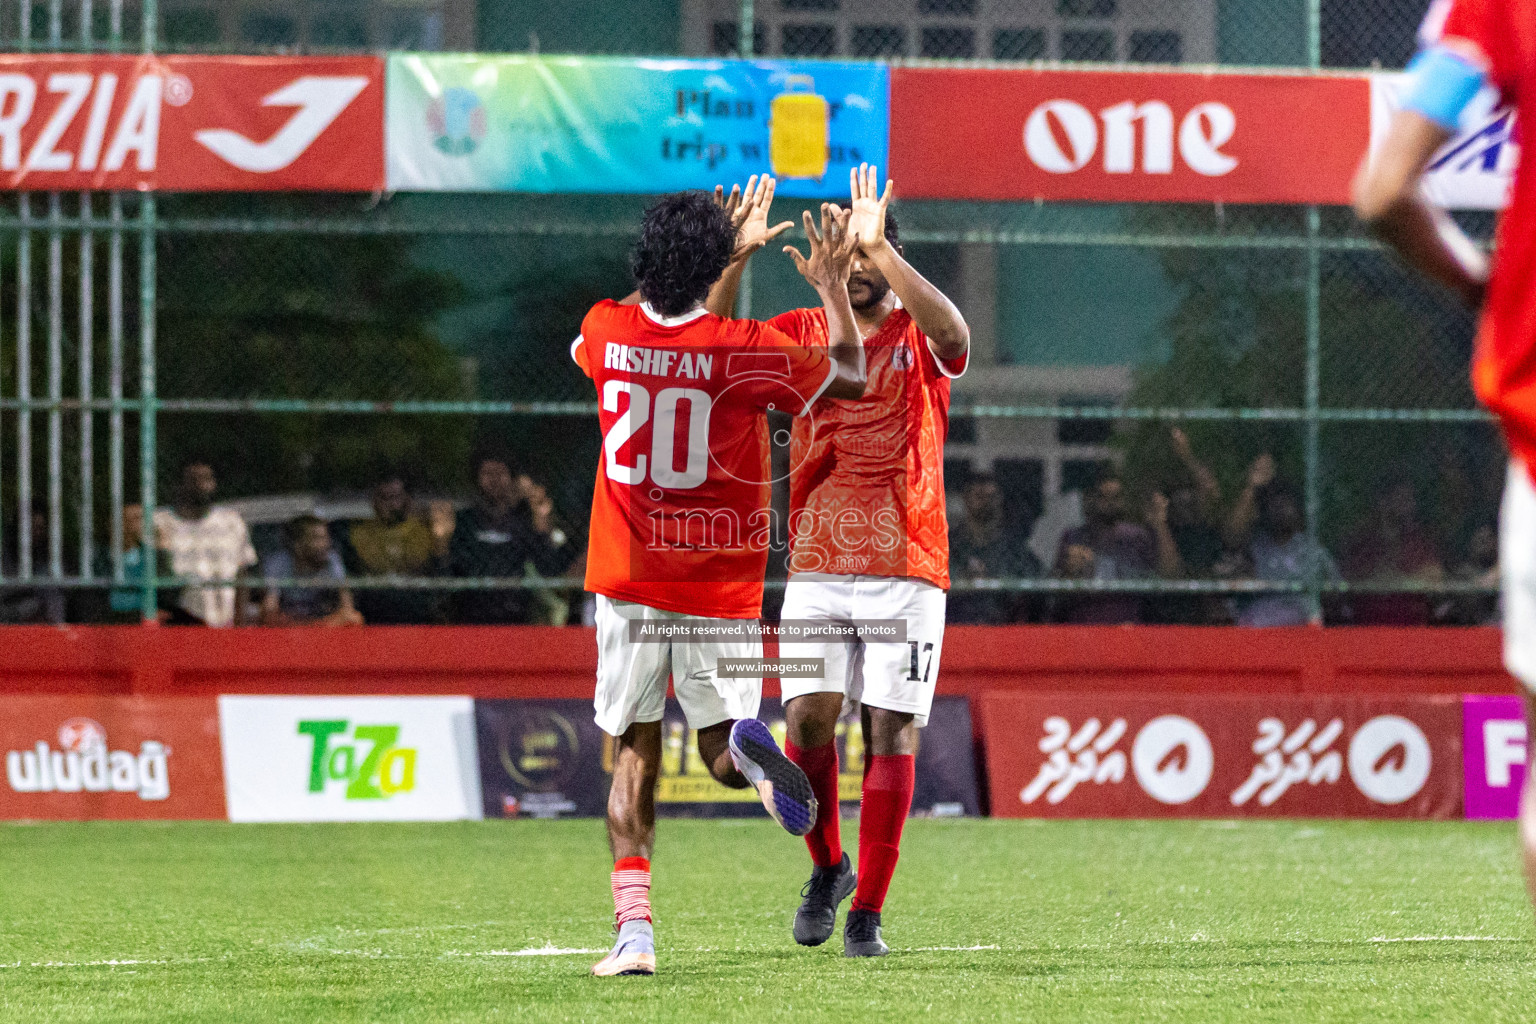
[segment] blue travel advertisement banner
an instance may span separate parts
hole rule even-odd
[[[612,770],[613,741],[595,725],[590,701],[563,699],[475,700],[484,817],[596,817],[604,815]],[[913,816],[974,816],[981,813],[969,702],[963,697],[937,697],[927,727],[919,732]],[[668,700],[662,725],[663,749],[656,808],[660,817],[755,817],[767,815],[752,790],[730,790],[710,777],[699,759],[695,739],[676,702]],[[858,804],[865,753],[857,718],[847,714],[836,730],[840,765],[839,795],[844,804]],[[785,715],[778,699],[764,698],[759,715],[782,744]]]
[[[388,60],[386,99],[386,178],[390,191],[419,191],[649,194],[743,182],[751,175],[769,171],[779,178],[781,196],[830,199],[847,195],[849,169],[864,161],[886,165],[889,129],[887,68],[875,63],[656,59],[523,55],[502,56],[394,54]]]

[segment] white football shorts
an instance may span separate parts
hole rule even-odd
[[[1527,467],[1517,461],[1510,461],[1500,519],[1500,570],[1503,611],[1503,638],[1505,667],[1532,693],[1536,695],[1536,496]]]
[[[596,724],[611,736],[619,737],[633,724],[662,720],[669,677],[690,729],[699,730],[728,720],[756,718],[761,700],[761,678],[720,678],[716,669],[720,658],[762,659],[762,639],[719,641],[671,640],[632,643],[628,630],[630,620],[740,624],[745,620],[703,618],[596,595],[596,620],[598,664],[594,705]]]
[[[869,706],[913,714],[918,727],[926,726],[934,697],[942,650],[946,609],[946,591],[926,581],[902,577],[795,574],[787,584],[781,619],[825,621],[847,624],[871,620],[903,620],[906,625],[906,639],[895,642],[851,638],[829,642],[787,643],[781,636],[780,658],[824,658],[826,672],[821,679],[783,679],[781,685],[784,702],[808,693],[833,692],[844,694],[845,704],[859,702]]]

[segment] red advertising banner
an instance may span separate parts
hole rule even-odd
[[[1371,88],[1365,77],[1042,70],[897,68],[891,71],[890,173],[905,197],[949,199],[1343,204],[1349,202],[1349,183],[1370,142]]]
[[[1462,805],[1461,702],[1456,696],[1226,696],[1043,694],[987,694],[974,701],[983,739],[994,817],[1294,817],[1452,818],[1460,815]]]
[[[0,749],[5,761],[5,779],[0,788],[0,820],[29,819],[69,820],[184,819],[223,819],[226,814],[216,698],[129,698],[90,696],[0,696]]]
[[[179,191],[254,191],[261,190],[375,191],[383,188],[383,62],[373,57],[328,58],[20,55],[0,55],[0,188],[47,190],[124,189]]]

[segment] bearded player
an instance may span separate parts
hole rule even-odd
[[[818,405],[812,421],[796,420],[791,441],[790,573],[781,619],[855,624],[872,620],[904,621],[906,638],[895,642],[858,639],[795,646],[795,652],[825,659],[823,679],[782,679],[788,729],[786,754],[806,771],[818,801],[817,820],[806,838],[814,868],[792,926],[796,942],[815,947],[831,937],[839,902],[853,894],[844,932],[845,956],[885,956],[881,916],[912,800],[917,732],[928,721],[938,676],[949,582],[943,459],[951,381],[965,372],[970,332],[957,307],[904,259],[890,205],[892,184],[881,190],[875,168],[866,164],[851,172],[851,232],[860,239],[848,291],[868,358],[868,387],[860,400],[829,393]],[[861,808],[857,875],[841,844],[835,731],[845,700],[861,704],[866,756]],[[823,310],[797,309],[768,323],[805,345],[828,346],[832,329]]]
[[[1360,217],[1419,271],[1449,288],[1470,307],[1483,311],[1472,366],[1472,381],[1479,399],[1499,417],[1511,454],[1501,517],[1500,568],[1503,596],[1505,666],[1525,685],[1528,732],[1536,738],[1536,492],[1531,475],[1536,466],[1536,172],[1525,162],[1516,171],[1510,205],[1499,226],[1497,248],[1491,272],[1486,258],[1448,215],[1428,203],[1420,186],[1430,160],[1456,133],[1460,115],[1487,84],[1517,107],[1517,124],[1536,125],[1536,6],[1526,0],[1442,0],[1432,5],[1421,33],[1422,51],[1410,67],[1409,83],[1402,107],[1394,116],[1383,146],[1364,166],[1355,183],[1355,207]],[[1525,785],[1521,803],[1521,835],[1528,882],[1536,899],[1536,785]]]
[[[795,260],[823,298],[831,341],[827,347],[806,347],[761,322],[724,319],[707,312],[703,303],[736,252],[751,252],[788,226],[766,228],[772,181],[750,182],[740,218],[702,191],[665,196],[647,211],[632,263],[639,290],[625,300],[600,302],[586,317],[571,354],[597,387],[603,443],[592,508],[586,589],[597,595],[598,666],[595,702],[597,724],[616,740],[607,822],[614,867],[611,879],[618,937],[612,952],[593,968],[594,975],[654,974],[655,946],[649,898],[655,831],[654,795],[663,751],[661,725],[669,677],[710,775],[730,788],[755,787],[770,815],[793,834],[804,835],[816,818],[816,799],[803,772],[782,754],[758,715],[762,678],[722,675],[722,658],[762,659],[762,641],[750,628],[760,616],[768,546],[754,542],[771,497],[766,412],[777,407],[801,416],[824,394],[856,399],[865,390],[865,360],[846,285],[856,240],[847,233],[848,215],[823,207],[820,233],[805,214],[812,256]]]

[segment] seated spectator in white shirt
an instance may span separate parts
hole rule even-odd
[[[173,574],[186,580],[177,603],[180,614],[174,620],[220,627],[243,623],[245,597],[241,574],[258,561],[246,524],[237,511],[212,504],[217,485],[213,468],[205,461],[193,460],[184,465],[181,484],[173,509],[158,509],[154,519],[158,539],[169,553]]]

